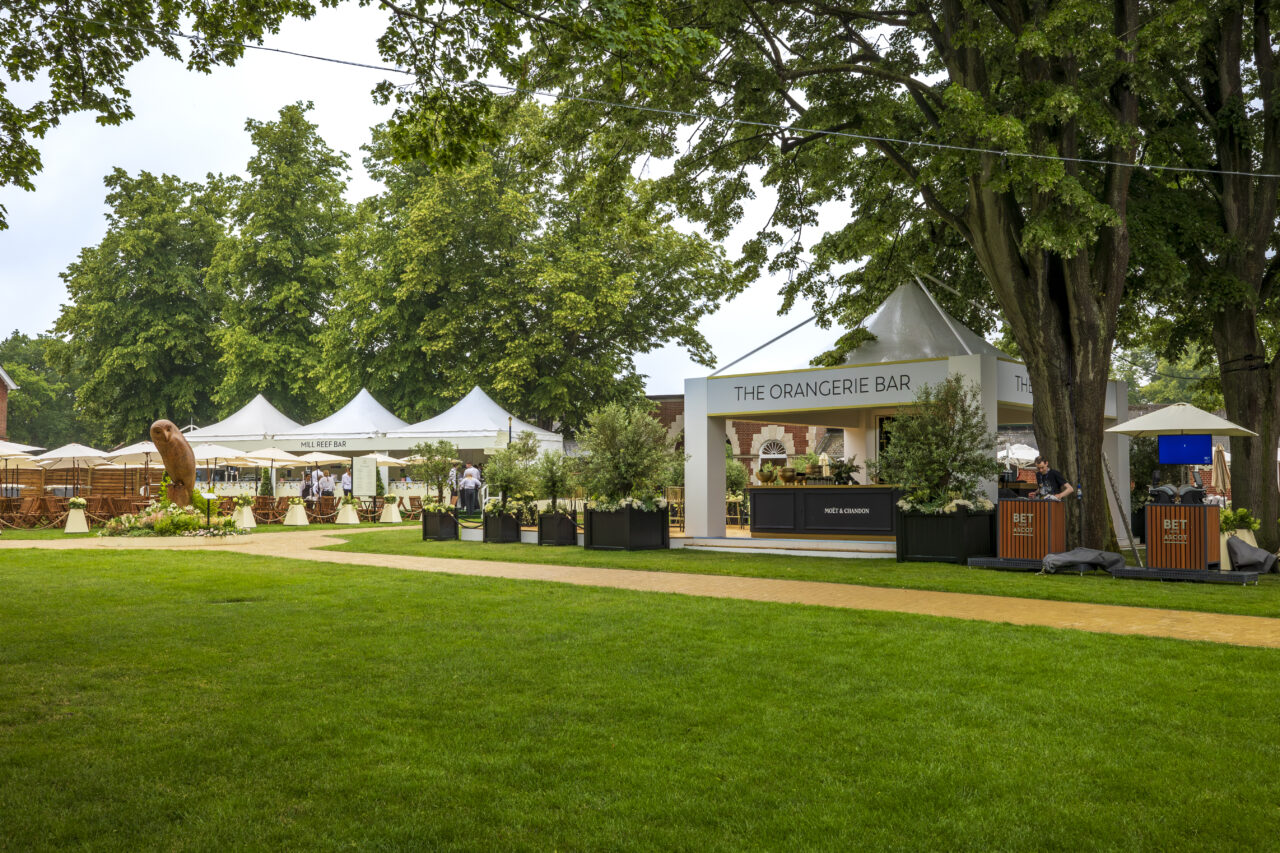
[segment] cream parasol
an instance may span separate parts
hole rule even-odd
[[[1257,436],[1255,432],[1187,403],[1176,403],[1137,418],[1123,422],[1107,429],[1106,433],[1127,435],[1135,437],[1165,435],[1188,435],[1209,434],[1223,436]]]

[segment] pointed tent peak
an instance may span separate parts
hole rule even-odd
[[[317,436],[327,436],[351,438],[362,437],[374,437],[379,434],[404,428],[409,425],[381,405],[367,389],[362,388],[346,405],[330,416],[320,421],[277,434],[277,438],[309,438]]]
[[[877,338],[850,352],[845,360],[845,364],[865,364],[979,354],[1008,358],[1009,356],[966,327],[944,310],[918,280],[911,280],[898,287],[865,322],[864,328]]]
[[[563,439],[560,435],[515,418],[491,398],[477,385],[457,403],[439,415],[394,432],[395,437],[428,440],[449,440],[460,446],[482,446],[486,449],[496,449],[506,442],[508,428],[514,433],[533,432],[544,447],[561,447]]]
[[[259,393],[241,409],[227,418],[207,427],[199,428],[185,434],[190,442],[203,441],[209,442],[266,440],[276,433],[297,429],[300,425],[282,413],[263,396]]]

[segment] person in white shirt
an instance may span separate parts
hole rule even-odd
[[[320,495],[332,497],[334,494],[335,483],[333,477],[326,471],[320,479]]]
[[[317,466],[311,473],[312,494],[318,497],[321,491],[320,487],[321,471]]]
[[[341,485],[344,496],[351,496],[353,487],[352,477],[349,469],[344,469],[341,479]]]
[[[462,511],[478,511],[480,507],[478,497],[481,483],[473,468],[468,468],[459,484],[462,496]]]

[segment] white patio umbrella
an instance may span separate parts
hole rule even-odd
[[[1109,428],[1105,432],[1132,436],[1187,435],[1209,434],[1224,436],[1256,436],[1255,432],[1187,403],[1177,403]]]
[[[144,440],[110,452],[108,458],[113,463],[125,466],[136,465],[144,467],[144,480],[149,493],[149,468],[153,459],[159,460],[159,453],[154,443],[148,440]],[[127,490],[127,476],[122,478],[122,489]]]
[[[1212,461],[1212,476],[1213,484],[1219,492],[1225,495],[1231,488],[1229,457],[1222,444],[1218,443],[1214,447]]]
[[[211,468],[220,466],[219,464],[238,467],[256,465],[255,461],[247,457],[245,452],[214,443],[201,443],[192,446],[194,458],[197,463],[204,463],[207,481],[211,483]]]
[[[298,456],[278,448],[273,447],[259,450],[246,451],[244,457],[250,464],[267,465],[270,469],[271,487],[272,495],[275,495],[275,486],[274,469],[278,464],[282,467],[292,467],[299,464],[305,464]]]
[[[1024,444],[1018,443],[1009,446],[997,453],[998,460],[1002,462],[1010,462],[1021,467],[1026,467],[1032,464],[1039,454],[1037,449]]]
[[[372,458],[376,460],[377,466],[382,468],[402,466],[406,464],[406,460],[399,459],[380,453],[375,452],[364,455],[358,458]]]
[[[318,451],[314,451],[298,457],[302,461],[314,465],[337,464],[350,463],[350,458]]]
[[[0,458],[4,458],[8,456],[14,456],[29,455],[36,451],[44,450],[44,448],[5,441],[0,441]]]
[[[35,461],[47,470],[74,470],[75,476],[74,492],[78,493],[79,481],[79,471],[81,467],[89,468],[109,464],[106,452],[88,446],[72,443],[33,457]]]
[[[0,447],[0,462],[3,466],[3,478],[0,482],[0,497],[15,497],[24,486],[11,480],[11,472],[15,473],[20,470],[42,470],[43,466],[39,465],[29,454],[13,451],[7,451]]]

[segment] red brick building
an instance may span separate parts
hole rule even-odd
[[[7,373],[0,366],[0,440],[7,440],[8,436],[7,427],[7,417],[8,395],[11,390],[16,390],[18,386],[17,387]]]
[[[745,465],[753,475],[764,461],[772,461],[778,465],[783,458],[794,457],[808,452],[825,453],[832,459],[843,459],[843,434],[841,430],[811,426],[763,423],[729,419],[726,424],[726,437],[732,449],[733,457]],[[684,429],[684,395],[650,395],[649,399],[657,403],[656,417],[667,429],[668,433],[681,443]]]

